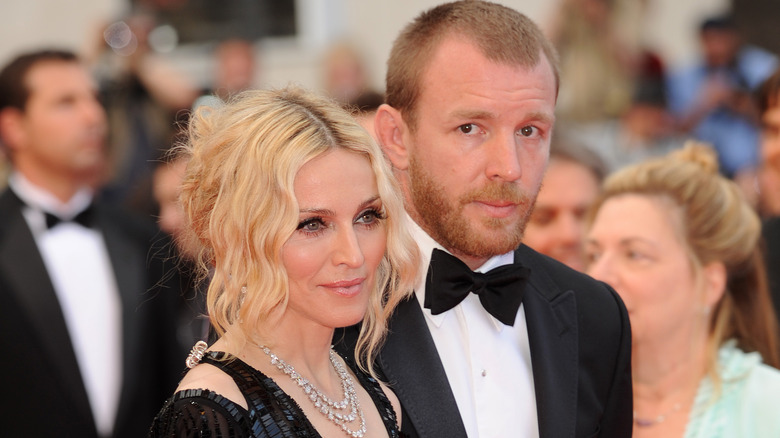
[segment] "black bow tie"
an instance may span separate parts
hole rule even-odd
[[[500,266],[486,273],[474,272],[462,261],[444,251],[433,249],[426,282],[425,298],[424,307],[430,309],[433,315],[442,313],[456,306],[471,292],[477,294],[483,307],[493,316],[504,324],[512,326],[517,312],[522,301],[523,291],[531,270],[518,264]]]
[[[71,219],[63,219],[55,215],[44,211],[47,229],[51,229],[61,223],[72,222],[83,226],[90,229],[93,224],[93,209],[91,205]]]

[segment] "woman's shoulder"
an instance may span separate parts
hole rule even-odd
[[[752,436],[759,437],[780,436],[780,418],[777,414],[777,408],[780,404],[780,371],[762,362],[759,354],[754,352],[746,353],[732,345],[728,345],[729,352],[721,351],[721,363],[724,368],[724,397],[728,401],[724,416],[733,418],[727,424],[726,429],[732,427],[735,434],[730,436]]]
[[[172,397],[167,400],[155,418],[149,432],[149,438],[159,438],[179,436],[183,433],[196,430],[205,431],[227,431],[225,436],[238,437],[252,437],[251,414],[245,409],[216,392],[205,389],[185,389],[176,392]]]
[[[244,395],[233,377],[226,372],[227,363],[220,362],[223,360],[232,360],[226,359],[216,360],[218,353],[210,353],[207,360],[196,365],[187,372],[177,388],[177,394],[189,390],[206,390],[220,395],[247,410],[248,406]],[[239,359],[232,358],[235,362]]]

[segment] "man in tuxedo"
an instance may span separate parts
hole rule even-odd
[[[41,51],[20,55],[0,71],[0,138],[13,166],[8,188],[0,195],[0,327],[0,350],[6,355],[0,366],[0,384],[7,393],[2,411],[2,436],[49,437],[144,437],[155,414],[175,385],[182,358],[175,365],[175,294],[162,290],[163,262],[148,258],[160,250],[154,248],[155,230],[153,222],[138,221],[95,200],[94,189],[105,161],[106,118],[88,71],[71,52]]]
[[[388,338],[376,362],[403,405],[403,432],[419,437],[629,437],[632,429],[632,394],[630,370],[630,328],[626,309],[614,290],[522,245],[523,233],[538,192],[547,161],[558,85],[555,49],[530,19],[507,7],[480,1],[464,1],[440,5],[419,15],[395,40],[388,63],[386,103],[379,108],[375,121],[377,135],[402,187],[410,226],[422,252],[424,263],[414,297],[398,307],[390,323]]]

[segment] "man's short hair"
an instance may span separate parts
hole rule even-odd
[[[415,129],[414,110],[421,91],[420,79],[434,52],[445,37],[453,35],[461,36],[476,44],[487,59],[502,64],[532,68],[540,62],[541,51],[553,68],[557,86],[559,74],[557,52],[552,44],[532,20],[515,10],[498,4],[482,1],[459,1],[440,5],[422,13],[402,30],[393,45],[387,65],[386,86],[386,102],[401,112],[410,129]]]
[[[26,80],[29,72],[32,68],[40,63],[51,61],[71,62],[75,63],[79,61],[78,57],[72,52],[63,50],[56,50],[48,49],[23,54],[18,56],[5,66],[0,73],[0,110],[11,107],[24,111],[31,92]]]

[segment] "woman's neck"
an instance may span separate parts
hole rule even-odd
[[[658,342],[635,342],[632,358],[632,369],[635,406],[641,406],[647,404],[656,405],[668,402],[680,402],[693,397],[701,379],[706,371],[706,339],[693,341],[689,337],[687,340],[675,339],[668,339]]]
[[[297,322],[293,324],[286,323],[283,318],[269,320],[263,327],[259,327],[257,331],[261,336],[255,340],[248,340],[242,349],[239,355],[241,359],[275,379],[279,378],[288,379],[283,374],[271,361],[270,356],[263,351],[260,346],[266,347],[277,357],[294,368],[296,372],[303,376],[327,394],[338,394],[341,390],[340,381],[331,363],[330,354],[334,329],[319,325]]]

